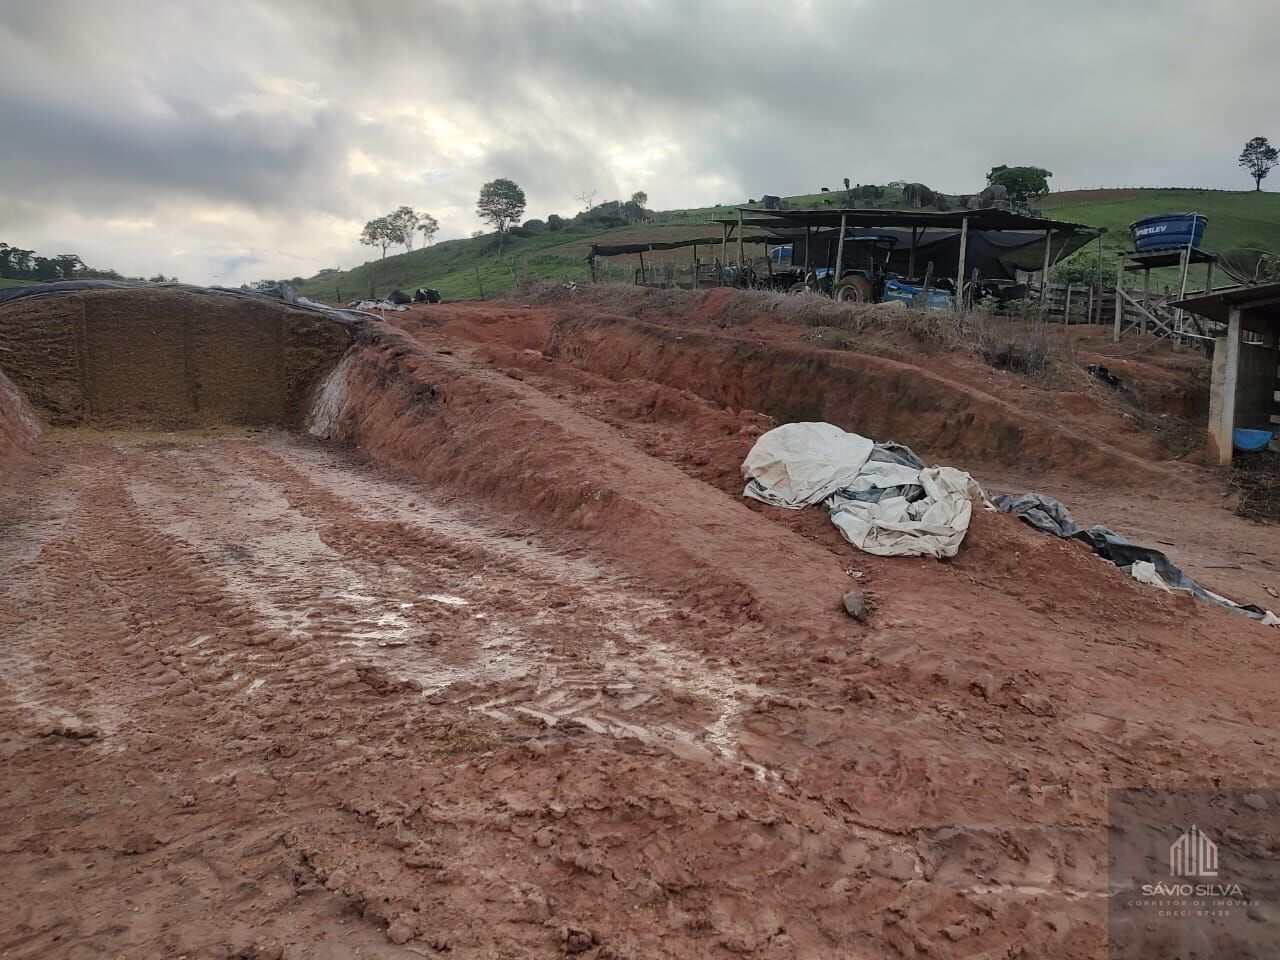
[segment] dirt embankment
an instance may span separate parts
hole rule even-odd
[[[667,327],[623,317],[567,318],[557,324],[549,349],[573,362],[614,379],[641,378],[686,387],[721,405],[762,411],[781,421],[826,420],[867,435],[908,443],[933,458],[1001,462],[1042,469],[1069,467],[1104,478],[1155,473],[1151,464],[1096,437],[1079,435],[1061,421],[1054,422],[925,368],[867,354],[773,343],[758,345],[743,337]]]
[[[309,430],[324,438],[356,445],[380,462],[489,503],[514,519],[524,515],[576,533],[645,577],[664,583],[701,605],[754,610],[762,603],[778,612],[808,606],[808,597],[821,596],[812,615],[826,627],[839,623],[829,597],[839,594],[844,575],[827,551],[794,542],[784,529],[751,524],[748,508],[627,444],[607,425],[573,411],[533,386],[524,384],[518,368],[496,369],[459,357],[442,341],[435,351],[382,324],[372,324],[320,388]],[[826,572],[797,575],[778,568],[772,557],[797,551]]]
[[[33,453],[40,429],[34,414],[14,384],[0,371],[0,483],[4,482],[13,470]]]
[[[21,300],[0,306],[0,368],[10,376],[44,418],[56,426],[85,423],[102,426],[136,425],[151,428],[180,428],[220,424],[297,426],[301,422],[315,381],[334,364],[352,339],[348,325],[318,314],[271,303],[177,290],[100,290]]]

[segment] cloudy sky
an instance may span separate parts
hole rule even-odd
[[[1234,161],[1245,139],[1262,133],[1280,144],[1280,5],[1271,0],[1074,0],[1068,3],[1027,0],[723,0],[217,0],[0,0],[0,239],[48,254],[77,251],[88,263],[132,274],[173,273],[187,281],[226,283],[298,275],[369,259],[355,240],[364,221],[405,203],[436,215],[443,238],[467,235],[479,226],[473,207],[481,183],[498,176],[512,177],[527,191],[529,217],[574,213],[577,193],[595,188],[599,201],[645,189],[658,210],[815,190],[847,176],[856,182],[920,181],[952,193],[978,189],[992,164],[1037,164],[1054,171],[1054,188],[1131,185],[1249,188],[1252,182]]]

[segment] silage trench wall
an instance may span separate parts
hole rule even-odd
[[[824,350],[773,343],[756,346],[739,339],[627,318],[570,316],[557,321],[547,350],[587,370],[618,381],[630,378],[647,379],[692,392],[722,406],[766,413],[780,422],[826,421],[881,441],[892,440],[913,446],[924,456],[937,460],[992,462],[1039,469],[1066,467],[1100,476],[1119,477],[1153,473],[1151,464],[1092,438],[1079,436],[1005,401],[941,377],[921,367],[856,352]]]
[[[333,366],[353,339],[350,324],[322,315],[270,303],[175,290],[104,290],[20,300],[0,307],[0,365],[47,420],[54,425],[88,424],[173,428],[226,424],[230,425],[300,427],[316,382]]]
[[[40,429],[36,416],[29,407],[17,387],[0,371],[0,483],[4,482],[18,466],[28,460],[35,448]]]

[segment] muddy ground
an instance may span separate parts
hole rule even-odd
[[[362,329],[348,354],[318,367],[303,431],[227,425],[177,432],[62,425],[32,444],[28,420],[0,402],[0,427],[35,451],[0,460],[0,835],[4,837],[0,954],[10,957],[1098,957],[1106,955],[1106,789],[1113,787],[1259,786],[1278,770],[1276,632],[1234,615],[1162,594],[1007,517],[980,510],[955,561],[870,558],[845,545],[820,511],[782,512],[742,499],[738,464],[758,434],[791,413],[824,418],[970,470],[992,490],[1036,488],[1065,497],[1081,516],[1157,542],[1218,591],[1265,603],[1280,583],[1280,537],[1228,512],[1223,478],[1185,461],[1177,429],[1065,372],[1058,381],[1029,380],[872,324],[835,349],[802,325],[730,317],[715,299],[654,316],[641,309],[503,304],[418,307]],[[1143,358],[1171,411],[1196,405],[1176,374],[1187,357]],[[873,612],[865,625],[844,615],[839,598],[850,587],[864,592]],[[1082,354],[1105,345],[1075,332]]]

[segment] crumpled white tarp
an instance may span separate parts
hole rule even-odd
[[[973,500],[984,500],[982,489],[968,474],[950,467],[916,468],[888,461],[870,460],[875,442],[827,423],[793,423],[780,426],[760,436],[741,467],[748,482],[743,495],[771,504],[795,509],[821,501],[829,510],[832,521],[848,541],[863,551],[882,556],[915,556],[954,557],[970,524]],[[912,501],[900,495],[877,500],[859,499],[856,494],[916,484],[924,489],[923,498]]]
[[[787,424],[763,434],[752,448],[742,466],[744,476],[749,479],[744,495],[776,506],[797,509],[823,501],[837,490],[850,486],[857,478],[873,449],[873,441],[824,422]]]

